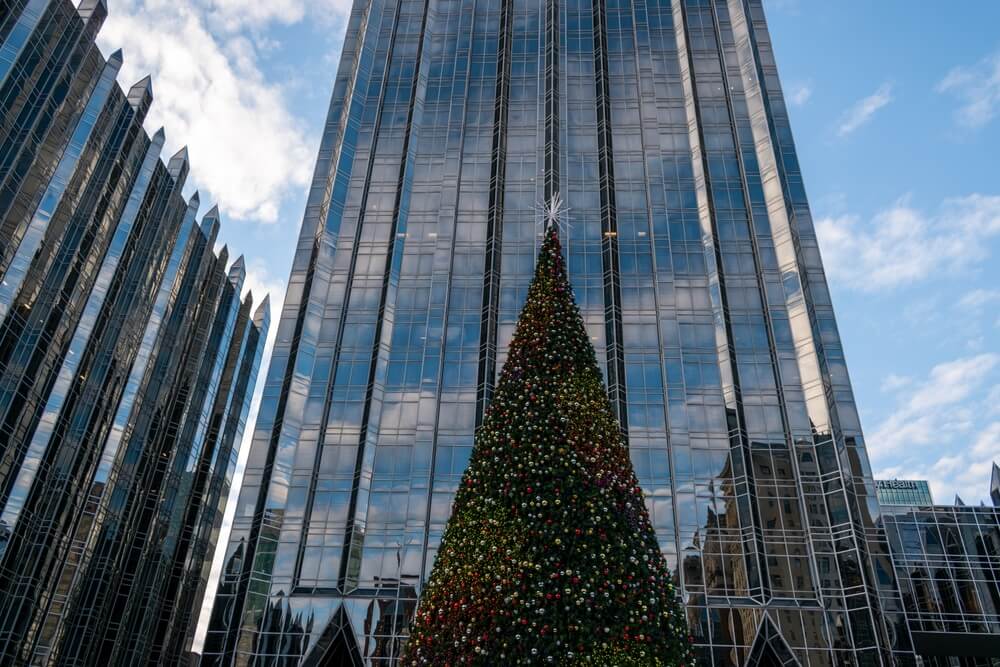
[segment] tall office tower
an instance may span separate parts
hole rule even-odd
[[[279,654],[306,664],[394,664],[437,546],[528,286],[541,234],[539,206],[558,193],[569,207],[564,238],[570,277],[606,376],[610,399],[627,434],[660,544],[681,586],[701,664],[886,665],[893,650],[906,651],[892,575],[878,531],[876,496],[760,0],[355,0],[264,393],[205,647],[207,664],[257,664]]]
[[[228,251],[214,252],[220,222],[215,208],[197,222],[198,197],[181,197],[189,166],[185,149],[162,162],[163,131],[149,137],[141,126],[153,98],[148,77],[124,93],[115,82],[123,58],[119,52],[104,59],[93,40],[107,12],[101,0],[85,0],[78,9],[68,0],[5,2],[0,17],[0,665],[93,665],[176,664],[191,647],[195,628],[192,614],[205,594],[212,549],[217,536],[268,325],[266,300],[254,313],[251,297],[240,300],[245,268],[241,258],[228,267]]]

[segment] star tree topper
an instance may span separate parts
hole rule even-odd
[[[555,192],[547,201],[543,201],[537,208],[539,211],[544,232],[555,226],[560,235],[567,239],[570,227],[570,223],[568,217],[569,209],[566,205],[559,192]]]

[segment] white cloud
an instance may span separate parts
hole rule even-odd
[[[249,2],[245,0],[204,0],[199,3],[211,22],[212,26],[231,31],[237,31],[247,27],[259,28],[273,22],[285,24],[294,24],[301,20],[305,13],[304,3],[298,0],[269,0],[265,2]],[[147,1],[147,5],[154,4]]]
[[[988,305],[1000,301],[1000,290],[992,289],[975,289],[965,294],[959,301],[958,304],[961,308],[972,310],[979,310]]]
[[[933,367],[927,382],[912,395],[908,404],[916,413],[954,404],[967,398],[997,365],[1000,361],[1000,355],[990,353],[939,364]]]
[[[788,101],[791,105],[800,107],[805,105],[811,97],[813,91],[810,82],[792,84],[789,88],[786,97]]]
[[[936,89],[939,93],[948,93],[959,99],[960,103],[955,115],[959,123],[970,128],[980,127],[990,122],[1000,111],[1000,51],[970,66],[959,66],[954,68],[937,84]]]
[[[888,208],[880,212],[866,225],[856,216],[848,214],[817,219],[816,227],[827,273],[835,280],[855,289],[870,291],[890,289],[919,282],[934,273],[959,271],[988,258],[988,247],[983,241],[1000,233],[1000,196],[974,194],[945,200],[934,214],[911,207],[908,197],[901,198]]]
[[[985,499],[988,494],[992,464],[992,460],[982,459],[971,461],[964,455],[959,454],[954,456],[942,456],[931,465],[921,468],[918,474],[929,482],[935,501],[941,504],[951,504],[958,495],[964,502],[971,505],[978,504],[980,499]]]
[[[991,423],[977,435],[972,447],[972,454],[975,456],[1000,457],[1000,421],[996,421]]]
[[[876,468],[876,477],[896,477],[929,479],[937,502],[951,502],[955,493],[960,493],[968,503],[986,495],[992,461],[1000,458],[1000,420],[990,419],[990,400],[997,391],[996,384],[1000,367],[1000,354],[984,353],[939,364],[933,367],[927,377],[907,392],[900,392],[896,409],[867,436],[869,454]]]
[[[894,373],[892,373],[884,378],[880,388],[883,393],[890,393],[898,390],[911,384],[913,380],[911,377],[898,375]]]
[[[842,137],[850,134],[869,121],[875,112],[889,104],[892,100],[892,84],[887,82],[881,85],[874,93],[860,100],[844,113],[837,131],[838,135]]]
[[[241,0],[123,0],[112,4],[99,41],[105,53],[122,47],[126,59],[119,78],[125,87],[149,73],[153,78],[154,103],[146,123],[148,128],[166,127],[168,154],[185,144],[190,148],[192,181],[204,192],[203,200],[216,199],[226,219],[276,222],[282,201],[288,196],[303,192],[309,181],[315,153],[314,138],[308,138],[285,91],[284,82],[267,80],[259,66],[259,48],[273,48],[274,42],[258,31],[275,22],[285,24],[302,20],[309,5],[303,0],[274,0],[264,3]],[[330,13],[343,16],[343,0],[318,3]]]

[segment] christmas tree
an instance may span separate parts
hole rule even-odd
[[[562,665],[669,666],[691,664],[684,613],[658,545],[618,422],[612,411],[596,358],[566,276],[557,224],[549,222],[536,269],[491,406],[480,430],[429,580],[423,592],[401,664],[452,667],[460,665]]]

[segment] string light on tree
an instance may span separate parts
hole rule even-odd
[[[544,239],[533,279],[492,402],[476,438],[429,581],[423,591],[401,665],[455,667],[462,665],[581,665],[631,667],[687,666],[692,662],[684,613],[657,542],[623,436],[611,409],[596,358],[567,278],[559,237],[566,211],[557,195],[543,206]]]

